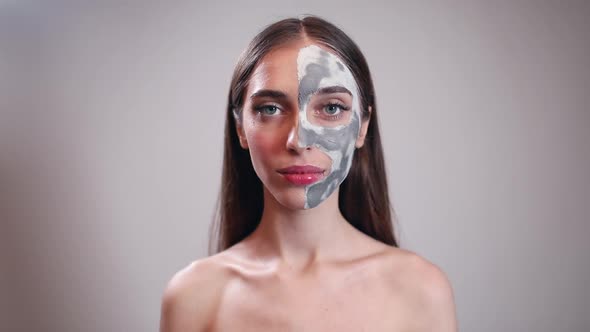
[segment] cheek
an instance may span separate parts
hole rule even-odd
[[[269,160],[278,156],[283,148],[281,136],[278,133],[272,130],[266,130],[263,128],[252,128],[246,135],[250,152],[254,163],[264,162]]]

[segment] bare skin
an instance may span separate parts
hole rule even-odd
[[[256,245],[247,240],[219,254],[196,261],[175,275],[166,288],[162,309],[161,332],[192,331],[414,331],[457,331],[452,290],[445,275],[438,267],[409,251],[380,244],[359,234],[359,245],[364,242],[365,246],[357,249],[355,254],[312,263],[304,268],[295,269],[282,259],[271,262],[257,260],[252,252]]]
[[[175,275],[168,284],[163,296],[160,332],[203,331],[426,331],[452,332],[457,330],[452,287],[443,271],[415,253],[386,245],[358,231],[347,222],[338,209],[338,189],[318,206],[311,209],[301,209],[303,196],[298,189],[284,185],[272,170],[277,166],[313,163],[319,166],[329,165],[329,161],[321,151],[313,148],[300,147],[297,143],[297,112],[289,112],[289,107],[296,110],[298,84],[295,64],[298,50],[314,43],[306,38],[267,54],[256,68],[246,92],[243,123],[237,128],[242,147],[249,149],[257,172],[264,184],[264,209],[261,221],[254,233],[230,248],[218,254],[195,261]],[[247,97],[262,89],[280,90],[288,97],[279,104],[286,109],[280,116],[259,122],[251,110],[256,100]],[[355,146],[362,147],[368,120],[364,120]]]

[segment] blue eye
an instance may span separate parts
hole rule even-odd
[[[341,105],[337,104],[327,104],[324,109],[327,114],[330,115],[334,115],[340,112],[343,108]]]
[[[274,115],[278,113],[276,112],[280,112],[280,110],[277,106],[273,105],[263,105],[255,108],[255,110],[263,115]]]
[[[330,121],[336,121],[341,119],[345,115],[344,111],[350,110],[350,107],[344,104],[339,103],[341,102],[331,101],[333,102],[328,102],[317,108],[314,112],[316,117],[323,120]]]

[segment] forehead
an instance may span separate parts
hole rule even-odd
[[[299,82],[303,75],[311,75],[324,80],[328,80],[330,84],[350,86],[352,75],[341,59],[330,50],[323,46],[313,43],[308,43],[299,42],[297,43],[291,43],[277,48],[265,55],[258,63],[250,79],[250,83],[248,89],[250,94],[263,87],[268,88],[280,89],[286,91],[290,90],[294,91],[298,89]]]
[[[314,70],[311,68],[318,67],[322,67],[317,74],[321,76],[330,76],[345,79],[344,75],[351,73],[344,65],[342,61],[334,54],[330,51],[322,48],[317,45],[312,45],[300,48],[298,52],[297,62],[298,66],[298,72],[301,73],[309,71],[314,75]]]
[[[356,84],[353,75],[337,56],[315,45],[311,45],[300,49],[297,60],[298,68],[298,75],[300,83],[300,96],[311,95],[320,88],[335,86],[342,86],[348,89],[354,95],[356,91]]]

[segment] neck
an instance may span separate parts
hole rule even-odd
[[[252,240],[258,240],[257,253],[268,258],[277,259],[291,269],[302,269],[329,256],[335,256],[345,251],[352,226],[346,221],[340,212],[338,205],[338,189],[318,206],[312,209],[302,210],[289,209],[281,204],[264,187],[264,209],[260,224],[252,235]]]

